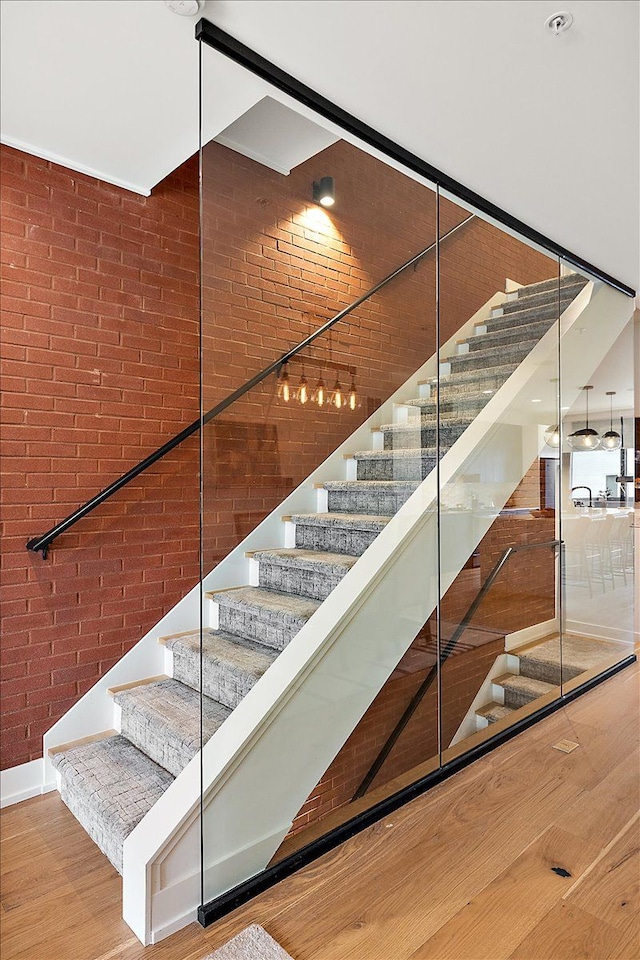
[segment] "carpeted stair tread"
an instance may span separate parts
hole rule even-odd
[[[151,759],[177,777],[200,748],[200,715],[202,709],[202,735],[205,743],[209,740],[231,712],[229,708],[205,696],[201,697],[195,690],[175,679],[169,679],[122,690],[115,694],[114,701],[121,709],[121,732]]]
[[[619,647],[612,642],[571,634],[563,634],[561,652],[559,637],[553,637],[543,641],[535,646],[519,653],[520,674],[557,685],[563,680],[572,679],[584,672],[592,669],[613,656],[619,651]]]
[[[440,398],[440,411],[445,417],[458,410],[448,411],[448,407],[454,406],[463,410],[473,410],[479,412],[489,400],[494,391],[493,389],[490,394],[482,391],[463,393],[458,395],[454,394]],[[404,401],[404,405],[409,407],[411,411],[430,412],[435,416],[437,405],[436,395],[429,397],[420,397]]]
[[[79,746],[53,755],[52,762],[61,776],[61,797],[77,819],[118,871],[122,873],[122,843],[174,780],[173,776],[139,750],[123,736],[119,735]]]
[[[419,484],[418,480],[377,480],[360,479],[356,480],[327,482],[323,485],[328,495],[328,509],[330,513],[345,513],[355,515],[364,515],[393,516],[410,497]]]
[[[399,492],[417,489],[418,483],[415,481],[399,481],[395,480],[387,481],[375,481],[342,480],[338,481],[328,481],[323,484],[324,489],[328,490],[343,491],[347,491],[355,489],[368,489],[372,491],[382,490],[399,491]]]
[[[516,708],[532,701],[548,693],[554,689],[554,685],[543,681],[519,675],[506,674],[492,680],[494,684],[503,688],[505,705]]]
[[[537,342],[551,327],[557,317],[553,317],[535,322],[520,325],[516,328],[501,329],[471,336],[466,342],[472,352],[513,344],[519,344],[524,341],[529,342]]]
[[[420,419],[411,420],[406,422],[384,424],[379,427],[379,431],[385,434],[400,435],[416,433],[422,430],[425,431],[435,427],[435,414],[433,418],[433,423],[430,422],[431,418],[425,416]],[[459,427],[466,428],[476,417],[472,415],[464,416],[456,415],[452,415],[448,417],[441,417],[441,425],[444,421],[448,427]]]
[[[551,291],[563,290],[574,287],[580,289],[588,282],[585,278],[578,274],[570,274],[559,278],[556,277],[543,281],[538,282],[521,287],[516,291],[517,297],[513,300],[520,300],[524,299]]]
[[[359,557],[332,553],[294,548],[273,548],[275,549],[255,551],[253,558],[261,562],[266,561],[275,565],[290,567],[297,567],[307,570],[320,570],[329,573],[347,573]]]
[[[267,589],[322,601],[329,595],[356,562],[358,557],[326,551],[292,548],[284,548],[254,553],[254,559],[258,560],[259,585]]]
[[[460,392],[470,387],[475,391],[482,390],[485,383],[494,383],[499,382],[500,386],[504,384],[518,366],[519,361],[503,362],[499,364],[487,363],[485,367],[478,369],[460,370],[453,373],[441,375],[439,387],[441,392],[451,391]],[[505,359],[500,356],[501,361]]]
[[[204,695],[233,710],[278,656],[276,651],[259,643],[217,630],[205,628],[202,634],[202,688]],[[170,640],[166,644],[173,654],[173,677],[197,691],[200,687],[200,631],[193,632]]]
[[[357,451],[353,456],[356,460],[393,460],[394,458],[405,459],[424,459],[435,458],[437,454],[437,447],[427,447],[425,448],[407,448],[392,450]]]
[[[245,586],[218,593],[213,592],[212,597],[220,605],[245,609],[250,608],[258,612],[273,614],[288,620],[305,621],[313,614],[320,604],[307,598],[298,598],[257,587]]]
[[[514,708],[496,702],[492,702],[484,706],[475,710],[476,715],[486,719],[490,723],[495,722],[513,713]]]
[[[213,600],[218,604],[219,624],[221,630],[260,643],[278,650],[284,649],[317,609],[320,604],[318,600],[274,591],[257,587],[246,586],[219,593],[213,593]]]
[[[390,520],[389,516],[361,514],[337,513],[296,514],[291,516],[292,522],[309,526],[327,527],[332,526],[343,527],[350,529],[380,532]]]

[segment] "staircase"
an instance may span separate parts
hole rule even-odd
[[[510,672],[491,679],[493,700],[476,709],[477,728],[481,729],[507,717],[517,719],[516,711],[549,694],[556,692],[561,682],[565,683],[596,667],[606,666],[611,658],[626,652],[624,645],[600,639],[564,633],[562,639],[562,650],[558,633],[508,654]]]
[[[405,421],[381,425],[381,449],[354,452],[355,479],[328,481],[321,485],[327,508],[321,512],[291,515],[285,519],[294,529],[294,546],[254,551],[250,557],[257,570],[256,584],[211,593],[215,626],[205,629],[202,641],[203,736],[206,743],[346,574],[436,464],[436,398],[427,384],[429,395],[405,400]],[[62,799],[116,868],[122,871],[122,846],[126,837],[200,749],[200,632],[195,630],[164,639],[173,656],[173,677],[157,677],[111,689],[120,733],[52,751],[51,759],[58,773]],[[444,455],[558,317],[558,280],[550,280],[514,292],[449,359],[440,383],[440,455]],[[517,704],[536,687],[548,688],[543,680],[515,677],[504,702]],[[560,309],[567,307],[587,282],[575,274],[560,281]]]
[[[614,342],[628,316],[614,301],[615,293],[572,275],[494,295],[441,350],[439,374],[435,355],[297,489],[256,529],[205,578],[202,645],[199,627],[200,587],[196,587],[46,734],[45,784],[55,775],[63,800],[123,877],[123,917],[143,942],[154,942],[193,919],[200,899],[200,811],[206,836],[205,900],[228,889],[267,865],[289,831],[293,818],[431,613],[437,601],[436,510],[436,411],[440,407],[439,448],[443,484],[488,469],[497,511],[502,508],[539,451],[539,426],[530,400],[548,385],[548,370],[557,355],[556,323],[560,309],[562,336],[570,342],[578,327],[602,331],[599,342],[581,338],[591,352],[576,354],[579,372],[571,375],[580,384],[598,364],[605,342]],[[492,522],[492,514],[462,510],[458,515],[442,512],[442,588],[446,590]],[[204,749],[200,745],[200,669]],[[201,767],[205,794],[200,803]]]

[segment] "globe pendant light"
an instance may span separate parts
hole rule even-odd
[[[617,450],[621,448],[622,441],[620,434],[613,430],[613,416],[612,409],[613,399],[612,399],[616,392],[614,391],[607,391],[606,393],[610,398],[610,430],[603,434],[601,442],[601,448],[608,450]]]
[[[555,424],[547,428],[544,433],[544,440],[547,445],[552,448],[557,449],[560,444],[560,434],[559,425]]]
[[[593,429],[589,427],[589,414],[588,401],[589,391],[593,389],[592,385],[587,385],[582,388],[586,394],[586,419],[585,428],[576,431],[568,437],[569,446],[576,451],[592,451],[597,449],[600,445],[600,438],[597,432]]]

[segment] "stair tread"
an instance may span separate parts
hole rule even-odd
[[[525,298],[549,290],[563,289],[574,286],[583,286],[588,282],[587,279],[579,274],[570,274],[560,277],[553,277],[547,280],[537,282],[518,288],[516,300]]]
[[[514,708],[496,702],[492,702],[484,706],[475,710],[476,715],[492,721],[496,721],[505,717],[514,712]]]
[[[561,666],[564,680],[572,679],[582,673],[595,667],[604,660],[616,654],[620,648],[614,642],[564,633],[561,652],[559,637],[551,637],[532,647],[517,653],[521,666],[521,673],[526,674],[528,670],[537,674],[546,672],[559,678]]]
[[[291,516],[291,522],[315,526],[333,526],[350,527],[357,530],[365,530],[370,531],[383,529],[391,518],[388,516],[332,512],[330,513],[296,514]]]
[[[209,740],[231,712],[229,708],[206,696],[200,696],[199,692],[175,679],[168,679],[121,691],[115,694],[114,701],[122,710],[123,734],[154,760],[174,775],[178,775],[200,748],[201,736],[200,724],[202,715],[202,735],[205,742]]]
[[[231,607],[274,615],[290,622],[307,621],[320,605],[320,601],[277,592],[251,586],[245,586],[232,589],[222,593],[213,592],[212,597],[218,604]]]
[[[435,459],[437,452],[436,447],[429,447],[425,448],[407,448],[392,450],[359,451],[354,454],[354,459],[359,460],[391,459],[398,458],[421,459],[431,457]]]
[[[254,559],[269,561],[276,564],[298,567],[302,569],[332,569],[339,568],[341,572],[350,570],[359,557],[342,554],[298,548],[275,548],[256,551],[253,555]]]
[[[122,872],[122,843],[174,780],[172,775],[148,757],[123,736],[119,735],[72,748],[52,756],[52,763],[62,777],[62,799],[119,872]]]
[[[447,404],[458,403],[464,406],[472,406],[475,404],[480,404],[484,405],[492,394],[496,392],[498,388],[493,388],[489,394],[484,391],[468,392],[462,392],[458,395],[454,394],[440,398],[440,404]],[[421,408],[433,407],[435,412],[437,405],[436,396],[412,399],[403,402],[405,405],[413,408]]]
[[[409,433],[424,430],[435,429],[435,415],[433,419],[433,424],[429,423],[426,418],[418,419],[404,423],[395,423],[381,425],[378,429],[383,433],[398,434]],[[447,426],[467,426],[476,418],[473,416],[455,416],[441,417],[439,421]]]
[[[278,651],[252,640],[228,633],[224,631],[205,628],[202,632],[202,646],[200,640],[200,631],[196,630],[173,640],[168,644],[174,655],[174,676],[197,691],[201,688],[200,656],[202,652],[202,688],[205,695],[233,709],[243,698],[278,656]]]
[[[340,480],[326,482],[322,485],[324,489],[337,491],[364,490],[383,491],[388,490],[392,491],[398,489],[402,491],[409,489],[416,489],[418,485],[418,481],[408,480]]]
[[[515,690],[535,696],[540,696],[549,692],[554,689],[554,685],[541,680],[535,679],[520,675],[505,674],[492,680],[493,683],[506,689]]]

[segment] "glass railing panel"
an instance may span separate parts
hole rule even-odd
[[[564,620],[563,677],[567,690],[589,674],[600,672],[633,652],[635,568],[633,539],[634,389],[634,336],[631,306],[627,297],[595,281],[592,306],[578,328],[566,331],[561,354],[562,416],[562,465],[563,475],[561,520],[564,545],[563,605]]]
[[[273,857],[327,829],[331,818],[352,814],[354,796],[425,669],[436,664],[430,636],[416,638],[437,604],[436,490],[415,509],[434,535],[422,537],[418,563],[409,565],[411,520],[391,527],[434,463],[433,451],[408,458],[387,439],[405,428],[409,400],[420,398],[436,375],[436,260],[437,218],[435,191],[340,138],[264,85],[256,92],[240,120],[202,143],[202,555],[203,627],[201,653],[203,728],[203,901],[266,867]],[[433,707],[414,764],[438,758],[436,711]],[[207,413],[251,377],[257,381],[213,418]],[[203,70],[203,123],[218,94]],[[221,718],[218,703],[229,718],[214,745],[210,738]],[[322,207],[319,192],[330,185],[335,204]],[[408,547],[397,563],[394,550],[404,538]],[[260,140],[265,129],[278,130],[278,137]],[[243,761],[224,760],[224,748]],[[448,221],[449,232],[468,217]],[[206,61],[218,55],[205,48]]]
[[[526,677],[527,667],[516,651],[554,636],[560,658],[556,540],[557,453],[548,448],[544,436],[547,426],[558,423],[559,357],[559,314],[577,293],[560,282],[558,261],[478,216],[465,233],[439,252],[439,311],[441,348],[437,411],[439,415],[440,572],[441,756],[446,760],[513,721],[533,703],[559,695],[559,676]],[[440,196],[441,230],[446,229],[446,217],[462,215],[463,209],[450,196]],[[473,322],[451,347],[447,337],[461,314],[474,317]]]

